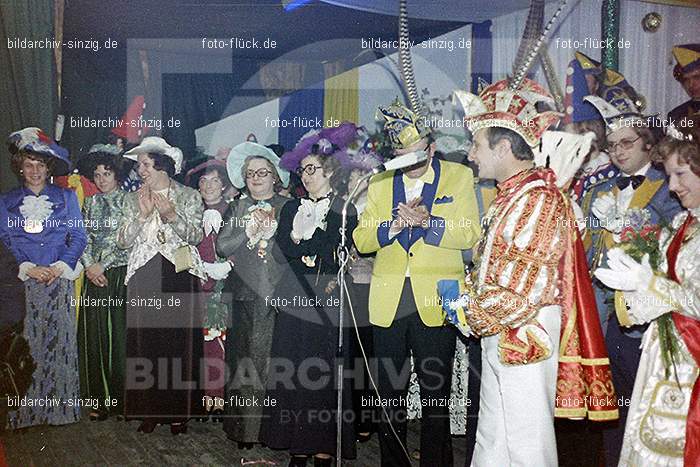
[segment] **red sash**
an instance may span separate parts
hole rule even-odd
[[[684,452],[684,466],[700,465],[700,385],[697,378],[694,384],[687,417],[686,434],[686,442]],[[700,320],[687,317],[676,312],[672,312],[672,317],[674,324],[696,363],[700,367]],[[693,217],[689,214],[686,220],[672,240],[667,251],[668,277],[674,281],[680,283],[675,271],[676,261],[688,228],[693,222]]]

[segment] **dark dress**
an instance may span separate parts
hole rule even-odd
[[[327,225],[325,231],[317,228],[311,239],[295,244],[290,237],[294,218],[302,201],[298,199],[288,201],[281,213],[276,239],[276,256],[280,262],[285,262],[283,276],[272,299],[278,312],[273,337],[267,395],[268,405],[264,407],[264,417],[261,429],[261,441],[273,448],[286,449],[292,454],[336,454],[336,409],[337,405],[336,362],[339,287],[335,287],[330,295],[324,290],[331,280],[335,280],[338,269],[336,250],[340,240],[341,213],[343,200],[335,196],[326,217]],[[343,402],[343,457],[351,458],[355,457],[355,443],[350,382],[346,380]],[[351,206],[348,212],[348,248],[353,244],[351,234],[357,224],[355,208]],[[345,340],[345,359],[347,368],[350,329],[346,325]],[[346,312],[345,323],[350,323]],[[304,258],[315,255],[315,259]]]
[[[227,306],[222,295],[223,282],[209,277],[207,281],[203,283],[201,287],[206,303],[206,317],[203,332],[204,336],[203,351],[204,358],[201,370],[206,377],[206,381],[204,381],[205,407],[209,404],[214,404],[213,398],[224,398],[225,366],[224,349],[229,315]],[[221,261],[215,250],[218,233],[213,229],[208,235],[205,230],[205,235],[201,243],[197,246],[201,259],[206,263],[215,263]],[[213,209],[223,216],[229,204],[222,199],[218,203],[211,205],[205,205],[206,210]]]
[[[234,265],[224,287],[224,295],[231,303],[231,327],[226,340],[226,360],[228,370],[225,403],[227,416],[224,420],[224,428],[229,438],[241,442],[258,442],[272,336],[275,319],[275,311],[268,303],[281,274],[281,267],[272,257],[274,237],[262,245],[250,243],[245,231],[247,217],[258,201],[248,197],[234,201],[224,215],[224,225],[217,240],[217,252],[221,256],[233,259]],[[275,194],[270,200],[262,201],[273,208],[277,220],[284,204],[289,199]]]
[[[159,191],[173,202],[177,215],[173,222],[165,225],[155,209],[143,224],[139,222],[138,193],[127,193],[124,202],[124,219],[118,233],[117,242],[121,248],[131,248],[127,271],[126,338],[126,379],[124,397],[125,414],[127,418],[147,420],[154,423],[174,423],[187,421],[191,416],[201,414],[203,394],[200,378],[200,364],[202,359],[204,298],[200,291],[201,280],[207,278],[199,254],[194,245],[201,243],[203,203],[198,192],[171,180],[168,190]],[[190,265],[178,273],[173,261],[178,250],[189,255]]]

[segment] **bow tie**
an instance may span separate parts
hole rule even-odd
[[[632,176],[625,176],[617,178],[616,184],[621,191],[628,187],[631,183],[634,190],[635,190],[642,184],[646,177],[642,175],[636,175]]]

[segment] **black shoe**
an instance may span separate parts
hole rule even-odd
[[[221,423],[223,422],[224,412],[222,409],[216,409],[211,413],[211,418],[214,423]]]
[[[331,467],[333,464],[333,458],[324,458],[314,457],[314,467]]]
[[[185,423],[172,423],[170,426],[170,430],[173,436],[174,435],[175,437],[175,435],[187,433],[187,424]]]
[[[290,459],[290,464],[289,462],[288,467],[305,467],[307,464],[307,457],[303,456],[292,456]]]
[[[89,413],[89,419],[92,421],[103,421],[107,419],[108,417],[108,413],[104,411],[94,411]]]
[[[149,433],[153,432],[157,424],[157,423],[154,422],[149,420],[146,420],[141,423],[137,429],[137,432]]]
[[[252,442],[237,442],[237,446],[239,450],[246,450],[251,449],[254,447],[254,443]]]

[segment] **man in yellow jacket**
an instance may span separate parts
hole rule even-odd
[[[451,326],[446,325],[437,291],[437,281],[446,278],[464,280],[464,267],[461,251],[472,247],[481,235],[472,171],[462,165],[434,158],[435,147],[430,132],[420,117],[398,103],[380,108],[378,113],[386,120],[384,129],[396,156],[421,151],[426,153],[428,161],[402,170],[384,172],[372,178],[369,185],[367,206],[352,237],[360,253],[376,253],[370,288],[369,305],[369,319],[373,327],[374,354],[378,361],[378,388],[382,399],[371,402],[384,406],[398,435],[398,440],[383,417],[379,427],[382,466],[409,466],[410,462],[404,449],[406,442],[406,397],[410,373],[409,358],[412,353],[421,389],[422,411],[421,438],[421,466],[452,466],[449,415],[449,401],[456,334]]]

